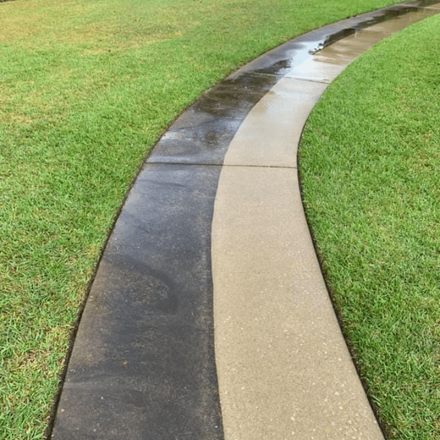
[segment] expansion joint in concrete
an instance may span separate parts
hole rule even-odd
[[[258,169],[276,169],[291,170],[295,170],[299,169],[295,166],[289,166],[263,165],[257,165],[247,164],[249,165],[243,164],[226,164],[221,168],[225,169],[230,168],[240,168],[247,169],[251,168]]]
[[[181,162],[183,163],[177,162],[150,162],[146,161],[145,165],[150,165],[171,166],[176,167],[176,166],[180,167],[191,166],[196,166],[201,167],[199,166],[208,167],[220,167],[220,169],[223,165],[222,164],[210,163],[201,163],[203,162],[197,163],[199,162],[191,163],[187,163]]]
[[[307,83],[314,83],[328,85],[331,81],[332,80],[327,80],[311,79],[293,76],[287,76],[283,78],[287,80],[292,80]]]

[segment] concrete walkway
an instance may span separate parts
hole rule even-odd
[[[388,35],[416,21],[440,12],[440,5],[412,2],[369,13],[308,33],[277,48],[239,70],[203,96],[175,121],[153,150],[132,189],[111,236],[92,287],[73,348],[51,438],[59,440],[116,439],[188,440],[383,439],[345,344],[324,283],[302,207],[297,174],[297,148],[307,116],[329,83],[357,56]]]

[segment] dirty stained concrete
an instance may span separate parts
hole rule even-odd
[[[429,1],[401,4],[336,23],[298,37],[244,66],[205,94],[175,121],[150,154],[126,201],[104,252],[80,323],[50,439],[180,439],[275,440],[291,438],[309,439],[383,439],[355,370],[338,325],[315,254],[302,207],[297,174],[296,151],[305,119],[326,87],[348,63],[384,37],[412,23],[440,11],[439,5]]]

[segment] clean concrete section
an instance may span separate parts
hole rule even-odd
[[[329,83],[353,59],[392,31],[440,11],[431,1],[421,1],[389,7],[318,29],[281,46],[243,67],[209,91],[180,116],[159,141],[134,184],[113,231],[100,264],[78,330],[50,438],[60,440],[107,440],[120,439],[189,440],[382,439],[381,433],[363,391],[337,323],[316,258],[303,211],[298,184],[296,156],[300,135],[308,114]]]
[[[323,281],[302,209],[295,169],[252,167],[226,167],[222,171],[216,200],[212,239],[213,246],[214,306],[217,369],[219,378],[220,394],[226,440],[331,439],[382,439],[381,435],[350,358]]]
[[[338,41],[294,66],[251,111],[237,132],[227,151],[219,183],[214,210],[212,246],[214,292],[215,349],[225,440],[332,439],[336,440],[357,439],[381,440],[383,437],[352,362],[333,310],[313,247],[302,205],[298,182],[296,155],[302,129],[311,109],[329,83],[356,57],[386,36],[431,14],[432,10],[417,10],[391,21],[381,22]]]

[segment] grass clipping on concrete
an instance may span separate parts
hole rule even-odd
[[[440,439],[440,73],[440,16],[436,16],[408,28],[384,41],[353,63],[329,88],[310,116],[303,137],[300,152],[300,164],[304,203],[331,291],[341,316],[345,333],[351,342],[371,397],[378,407],[390,439]]]

